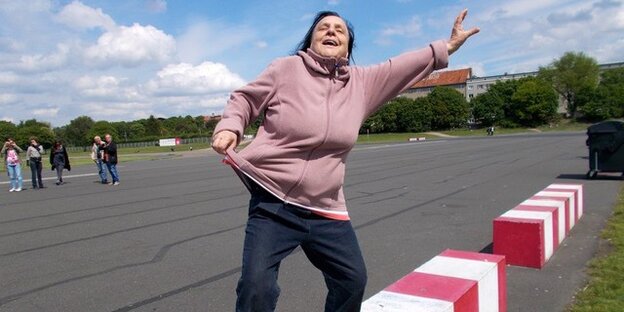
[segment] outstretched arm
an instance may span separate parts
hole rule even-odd
[[[462,24],[467,14],[468,10],[464,9],[457,17],[454,24],[451,34],[450,38],[447,42],[448,55],[450,55],[460,48],[463,43],[471,36],[479,32],[481,30],[477,27],[474,27],[468,30],[464,30]]]

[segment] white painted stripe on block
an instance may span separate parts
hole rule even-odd
[[[407,311],[416,312],[454,312],[454,304],[451,302],[435,299],[409,295],[385,291],[381,291],[362,303],[361,312],[403,312]]]
[[[553,252],[553,242],[554,238],[552,234],[553,232],[553,227],[552,214],[548,212],[532,211],[514,210],[512,209],[503,214],[501,217],[516,218],[527,219],[544,220],[544,233],[542,233],[544,240],[545,262],[552,256]]]
[[[575,202],[574,193],[572,192],[567,192],[545,191],[541,191],[536,194],[538,196],[562,197],[567,197],[569,202],[569,218],[570,230],[574,227],[576,220],[576,215]]]
[[[583,185],[581,184],[552,184],[547,187],[547,188],[560,189],[565,189],[576,190],[578,195],[578,204],[579,218],[582,216],[584,208],[583,199]]]
[[[495,263],[441,256],[436,256],[415,270],[417,272],[460,278],[477,281],[478,285],[479,312],[498,312],[499,308],[498,295],[498,271],[496,262]]]
[[[565,207],[564,203],[560,201],[550,200],[540,200],[528,199],[530,200],[525,200],[522,204],[533,206],[546,207],[557,207],[558,217],[557,215],[558,221],[558,240],[560,244],[564,240],[566,235],[565,230],[566,227],[565,222]]]

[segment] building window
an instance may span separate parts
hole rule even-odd
[[[477,84],[477,89],[483,89],[484,87],[484,85],[480,84],[478,86]]]
[[[475,86],[471,85],[468,85],[468,90],[473,90],[473,87]]]

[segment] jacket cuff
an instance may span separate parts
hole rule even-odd
[[[242,139],[244,129],[240,123],[230,119],[222,119],[216,126],[214,131],[213,136],[222,131],[226,130],[234,132],[237,136],[238,137],[238,141],[239,143]]]
[[[449,58],[447,45],[446,44],[446,40],[439,40],[431,43],[430,45],[433,51],[434,61],[434,70],[442,69],[448,67],[448,58]]]

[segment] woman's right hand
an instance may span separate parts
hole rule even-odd
[[[233,149],[237,146],[238,142],[238,136],[233,132],[228,130],[224,130],[219,132],[213,136],[212,147],[217,153],[225,155],[227,150]]]

